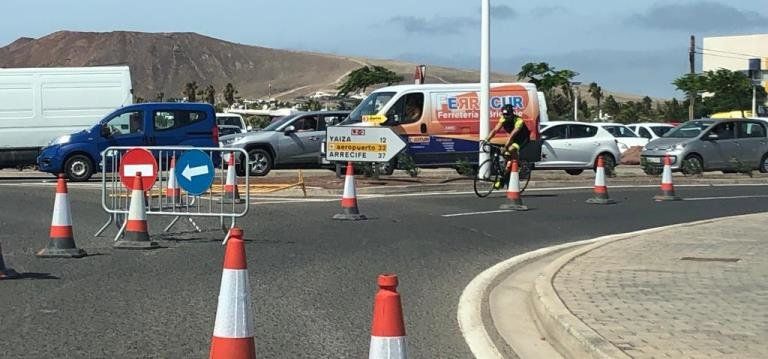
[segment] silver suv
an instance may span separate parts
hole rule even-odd
[[[249,153],[248,165],[244,166],[244,158],[236,158],[236,171],[238,175],[243,176],[247,167],[251,176],[266,176],[272,169],[291,168],[318,168],[321,144],[325,139],[327,126],[337,125],[348,116],[349,111],[320,111],[300,113],[280,118],[258,131],[220,137],[220,147],[243,148]]]
[[[641,161],[645,163],[644,169],[647,174],[656,174],[663,165],[663,157],[669,154],[672,164],[672,169],[681,171],[685,173],[691,173],[699,170],[710,171],[720,170],[724,172],[733,172],[750,169],[757,169],[762,173],[768,172],[768,142],[766,122],[758,120],[738,119],[717,120],[713,119],[702,119],[687,122],[668,132],[661,138],[648,142],[641,155]]]

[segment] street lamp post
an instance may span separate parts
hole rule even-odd
[[[578,106],[579,90],[578,86],[581,85],[581,82],[571,82],[571,86],[575,87],[574,94],[574,121],[578,121]]]
[[[490,4],[490,0],[482,0],[481,9],[481,54],[480,58],[481,62],[480,97],[480,106],[479,140],[483,140],[488,136],[490,128],[489,122],[490,112],[489,106],[490,100]],[[490,154],[483,152],[481,144],[479,150],[478,167],[488,159]],[[482,177],[486,177],[489,168],[479,168],[479,173]]]

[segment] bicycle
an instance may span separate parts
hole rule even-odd
[[[482,151],[490,154],[490,158],[483,162],[477,170],[474,180],[474,192],[479,198],[484,198],[491,194],[495,188],[497,182],[503,183],[500,189],[508,185],[508,180],[506,168],[509,158],[502,154],[502,146],[490,143],[482,140]],[[530,175],[533,167],[530,162],[522,160],[518,160],[518,173],[520,182],[519,191],[521,193],[526,189],[530,179]],[[482,171],[483,167],[487,169],[487,174],[483,176]]]

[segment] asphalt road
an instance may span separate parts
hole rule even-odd
[[[585,205],[590,191],[529,191],[523,198],[532,211],[521,213],[493,213],[443,217],[449,215],[494,210],[506,200],[501,196],[480,200],[469,194],[370,198],[359,200],[361,211],[372,219],[362,222],[336,222],[329,218],[340,210],[338,201],[259,204],[247,216],[239,222],[245,233],[254,307],[257,356],[273,358],[366,358],[376,274],[393,271],[400,276],[409,353],[412,358],[471,358],[456,321],[457,302],[465,285],[481,271],[501,260],[541,247],[608,234],[708,218],[768,210],[767,198],[708,199],[670,203],[655,203],[650,200],[657,190],[651,187],[609,191],[621,203],[611,206]],[[7,264],[25,275],[25,279],[0,282],[0,358],[119,357],[150,357],[179,358],[207,356],[216,308],[222,262],[221,231],[210,230],[197,235],[182,223],[175,234],[155,237],[166,248],[144,252],[112,250],[110,237],[91,237],[106,217],[98,202],[98,191],[74,187],[70,189],[76,243],[92,255],[81,259],[38,259],[32,254],[47,244],[54,193],[53,185],[20,186],[0,184],[0,239]],[[678,188],[678,194],[691,198],[768,195],[768,186]],[[158,233],[168,218],[150,217],[151,232]],[[201,221],[212,229],[216,223]]]

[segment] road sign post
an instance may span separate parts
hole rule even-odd
[[[377,162],[386,162],[392,159],[405,148],[406,144],[390,127],[362,127],[340,126],[332,126],[327,128],[326,137],[326,157],[328,161]]]

